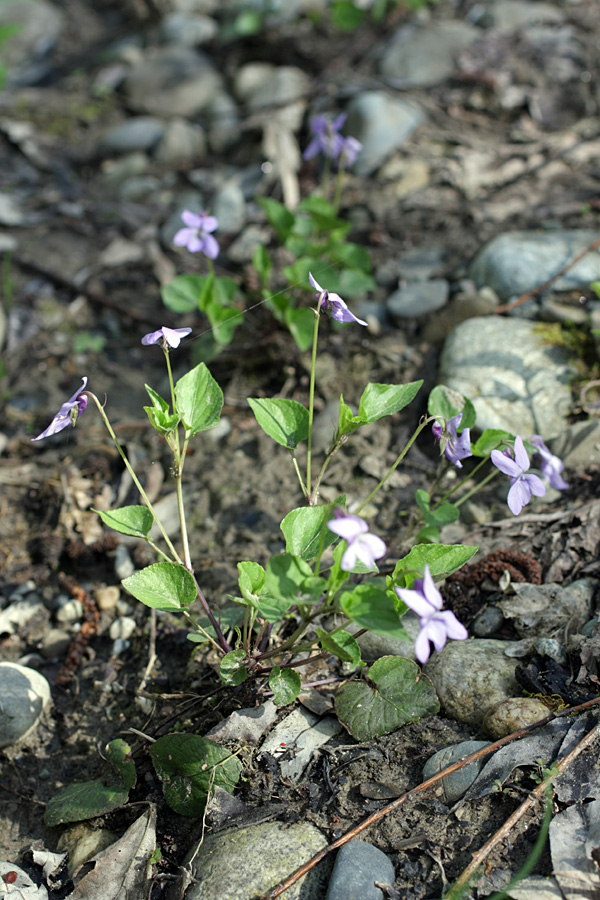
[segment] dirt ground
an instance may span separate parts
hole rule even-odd
[[[131,743],[139,777],[129,801],[158,803],[158,842],[162,855],[151,897],[160,897],[187,850],[198,823],[174,814],[165,804],[143,740],[131,728],[155,738],[174,729],[203,734],[234,710],[261,702],[252,684],[227,692],[218,688],[216,661],[205,651],[194,652],[181,621],[167,615],[158,617],[157,659],[142,705],[136,695],[149,655],[149,610],[131,603],[137,627],[128,650],[114,658],[108,631],[114,612],[99,612],[98,627],[66,681],[60,684],[65,656],[39,656],[60,592],[118,584],[114,564],[118,540],[100,525],[91,508],[99,497],[121,489],[124,502],[135,502],[120,461],[98,418],[88,412],[77,428],[41,446],[30,443],[84,375],[101,398],[122,442],[156,498],[171,493],[168,453],[143,416],[144,381],[163,393],[162,354],[139,346],[140,335],[164,324],[207,330],[200,317],[176,318],[161,306],[157,268],[165,257],[181,272],[181,258],[167,249],[112,268],[98,264],[99,253],[115,238],[154,241],[169,210],[158,195],[153,205],[127,202],[108,196],[99,177],[98,137],[125,115],[119,94],[98,99],[92,90],[105,47],[119,36],[151,32],[158,12],[152,4],[148,21],[136,15],[143,6],[63,0],[68,24],[54,53],[52,69],[41,84],[0,93],[0,189],[19,191],[28,217],[15,231],[18,248],[4,256],[3,286],[9,333],[3,351],[0,522],[0,600],[30,581],[45,610],[13,634],[0,635],[0,659],[13,662],[31,656],[53,687],[53,712],[24,747],[5,750],[0,769],[0,857],[28,866],[31,845],[56,846],[57,832],[41,823],[45,805],[62,787],[102,771],[98,749],[120,735]],[[558,120],[544,129],[527,115],[500,107],[496,79],[506,70],[545,91],[547,73],[541,61],[521,56],[518,44],[498,49],[498,61],[417,94],[429,116],[403,157],[424,159],[431,168],[431,184],[419,199],[394,200],[376,179],[351,178],[343,212],[356,223],[350,238],[369,247],[376,266],[409,249],[444,245],[446,254],[440,275],[456,280],[480,246],[499,232],[555,221],[562,227],[599,228],[597,50],[600,32],[596,2],[580,2],[567,10],[589,64],[592,88],[582,82],[578,103],[553,95]],[[206,596],[218,606],[236,588],[238,560],[264,561],[284,545],[278,523],[301,499],[289,459],[258,430],[245,397],[284,395],[306,402],[309,362],[261,306],[246,314],[231,346],[209,364],[223,390],[230,433],[197,441],[185,465],[192,557]],[[287,821],[308,820],[334,840],[376,808],[421,781],[424,760],[448,743],[482,736],[473,729],[437,715],[360,746],[346,733],[331,741],[300,784],[291,787],[244,748],[241,756],[246,772],[238,793],[250,809],[276,807]],[[468,816],[460,822],[435,795],[413,801],[398,815],[386,817],[362,837],[398,858],[396,890],[408,900],[433,898],[467,866],[473,852],[502,825],[533,782],[523,771],[502,792],[470,804]],[[324,331],[317,409],[340,397],[355,404],[367,381],[393,383],[425,378],[423,397],[434,384],[444,327],[443,315],[372,333]],[[557,514],[555,521],[499,524],[507,510],[491,492],[483,500],[494,506],[495,527],[475,526],[462,533],[485,554],[498,549],[523,551],[541,562],[544,580],[568,581],[583,574],[599,577],[595,472],[572,472],[569,490],[546,511]],[[347,37],[325,28],[309,30],[284,25],[210,53],[229,74],[252,58],[297,65],[311,73],[314,96],[324,91],[341,96],[348,81],[377,79],[371,48],[382,33],[371,25]],[[389,464],[424,410],[418,403],[385,425],[361,432],[332,467],[324,499],[346,490],[364,497],[377,481],[368,473],[373,455]],[[390,564],[402,555],[403,513],[436,466],[434,450],[424,441],[412,451],[393,490],[385,493],[373,527],[388,543]],[[537,833],[531,816],[490,859],[490,868],[516,872],[529,854]],[[252,135],[226,160],[208,159],[207,165],[243,165],[260,157],[259,141]],[[13,137],[9,121],[27,121],[41,155],[37,158]],[[118,835],[136,815],[131,805],[104,820]],[[102,350],[72,348],[81,331],[104,338]],[[439,3],[435,15],[465,14],[469,3]],[[144,546],[127,544],[137,566],[153,561]],[[315,170],[306,165],[300,174],[303,192],[314,189]],[[180,372],[193,360],[193,341],[176,358]],[[176,187],[190,190],[189,171],[173,172]],[[597,374],[592,356],[583,363],[582,381]],[[476,178],[466,178],[475,154],[484,161]],[[535,872],[548,875],[552,864],[545,853]],[[248,274],[227,264],[227,272],[244,284]],[[574,385],[574,419],[581,418]],[[470,597],[471,612],[486,599]],[[187,272],[200,265],[190,256]]]

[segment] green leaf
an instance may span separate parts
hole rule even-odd
[[[175,392],[177,411],[188,433],[192,436],[215,427],[218,423],[223,403],[223,394],[219,386],[204,363],[200,363],[195,368],[179,379],[175,386]]]
[[[299,675],[294,669],[286,668],[282,669],[278,666],[274,666],[270,674],[269,681],[269,686],[274,695],[273,699],[275,706],[279,707],[288,705],[294,701],[300,693],[301,685],[301,680]]]
[[[297,602],[298,595],[302,590],[306,580],[314,578],[312,570],[308,564],[297,556],[286,553],[272,558],[267,565],[265,584],[268,592],[272,597],[285,601],[290,606]]]
[[[103,780],[96,780],[70,785],[49,801],[46,807],[44,822],[46,826],[51,827],[64,823],[80,821],[104,815],[124,805],[128,799],[129,792],[135,784],[136,778],[135,765],[130,758],[131,748],[123,739],[115,739],[105,747],[104,756],[113,771]]]
[[[447,421],[462,412],[462,418],[458,432],[462,432],[465,428],[473,428],[476,418],[476,414],[473,403],[457,391],[444,385],[437,385],[430,394],[428,400],[428,412],[430,416],[435,415],[443,416]]]
[[[214,302],[215,274],[212,271],[203,281],[202,289],[199,294],[198,299],[198,307],[202,312],[206,312],[207,308]]]
[[[512,444],[514,440],[514,435],[506,431],[498,429],[487,429],[482,434],[474,445],[472,445],[472,455],[478,457],[486,457],[490,455],[492,450],[496,449],[501,445],[503,441],[508,441]]]
[[[361,657],[361,651],[356,639],[346,631],[341,631],[331,634],[316,628],[316,633],[323,650],[335,656],[343,662],[347,662],[354,666],[360,665]]]
[[[287,553],[297,556],[308,562],[314,559],[321,552],[337,540],[337,536],[326,527],[326,523],[333,518],[333,512],[336,506],[345,506],[346,496],[342,495],[334,501],[322,506],[314,507],[302,507],[293,510],[285,516],[280,527],[286,541],[286,549]]]
[[[235,309],[229,308],[224,308],[215,303],[210,303],[206,309],[206,313],[212,328],[212,334],[217,344],[222,347],[231,343],[236,327],[241,324],[242,318],[240,312]]]
[[[354,415],[351,408],[343,401],[343,395],[340,395],[340,406],[339,410],[337,438],[354,432],[359,428],[370,423],[362,416]]]
[[[310,283],[308,277],[311,272],[318,283],[322,275],[328,278],[331,273],[329,267],[321,260],[317,257],[313,256],[305,256],[299,259],[292,265],[283,269],[283,274],[291,286],[301,288],[311,292],[313,297],[315,296],[315,290]],[[327,290],[336,290],[327,283]]]
[[[419,532],[416,539],[418,543],[429,544],[438,544],[441,542],[440,537],[440,531],[438,527],[432,526],[424,526]]]
[[[368,384],[363,392],[359,406],[358,417],[363,419],[370,424],[386,416],[394,414],[408,405],[414,398],[423,384],[422,380],[402,385]]]
[[[164,305],[175,313],[182,314],[194,311],[199,308],[199,301],[205,286],[206,278],[198,275],[183,275],[175,278],[161,290],[161,297]]]
[[[434,510],[430,509],[431,500],[429,494],[425,491],[420,489],[415,492],[415,500],[417,505],[423,513],[426,525],[438,528],[458,520],[460,516],[460,509],[453,504],[447,501],[443,502]]]
[[[478,550],[478,546],[459,545],[419,544],[412,548],[408,555],[397,562],[392,578],[394,583],[401,587],[411,588],[416,578],[422,578],[425,565],[428,564],[434,580],[442,580],[460,568],[472,558]]]
[[[241,774],[242,767],[236,756],[232,756],[230,752],[209,739],[193,734],[171,734],[159,738],[150,748],[149,752],[156,772],[163,785],[163,792],[167,803],[176,812],[182,815],[197,817],[202,816],[209,793],[217,786],[224,788],[229,794],[233,792]]]
[[[365,11],[359,8],[350,0],[334,0],[331,7],[331,19],[332,23],[339,31],[348,32],[356,30],[365,21],[366,15]]]
[[[376,283],[370,275],[359,269],[354,269],[346,268],[341,271],[339,288],[337,292],[344,297],[352,298],[374,290],[376,287]]]
[[[243,683],[247,677],[247,670],[245,666],[246,652],[242,649],[237,649],[226,654],[221,661],[219,670],[222,683],[229,686],[237,686]]]
[[[395,638],[405,641],[410,641],[409,637],[401,623],[401,619],[392,600],[386,592],[370,583],[365,583],[356,586],[353,590],[343,592],[340,597],[340,607],[347,617],[361,626],[377,634]]]
[[[318,197],[309,197],[299,205],[298,209],[303,212],[307,212],[319,232],[323,233],[332,232],[337,230],[346,233],[351,229],[348,223],[338,218],[332,205],[323,199]]]
[[[336,713],[340,721],[357,741],[366,741],[395,730],[403,725],[437,713],[440,707],[436,694],[430,681],[411,660],[395,657],[382,657],[369,669],[368,682],[349,681],[338,690],[335,700]]]
[[[154,522],[152,514],[147,507],[132,505],[109,511],[102,511],[91,509],[100,516],[103,523],[119,533],[141,539],[146,540]]]
[[[268,288],[272,266],[271,258],[263,245],[258,245],[252,257],[252,263],[258,275],[261,288],[265,290]]]
[[[168,562],[159,562],[145,568],[129,577],[122,580],[122,586],[137,599],[149,607],[159,610],[174,612],[192,604],[197,596],[197,588],[193,577],[183,566]]]
[[[369,251],[363,246],[352,243],[342,243],[331,248],[330,255],[332,260],[346,268],[353,270],[358,270],[367,273],[371,273],[371,257]]]
[[[238,626],[243,622],[245,615],[245,610],[238,607],[229,607],[225,608],[220,608],[217,616],[217,620],[223,634],[226,635],[229,630]],[[216,640],[217,636],[215,631],[208,617],[204,616],[196,620],[199,626],[212,637]],[[204,635],[195,631],[187,634],[185,639],[195,643],[204,643],[208,640]],[[228,597],[228,599],[236,599],[234,598]]]
[[[308,308],[295,309],[291,308],[285,312],[285,323],[289,330],[296,344],[301,351],[305,351],[312,345],[314,333],[314,326],[315,318],[313,310]]]
[[[269,198],[259,197],[257,201],[264,211],[271,226],[275,231],[280,241],[284,241],[293,228],[296,218],[283,204]]]
[[[255,609],[259,609],[259,601],[265,590],[265,582],[266,574],[264,568],[255,562],[247,561],[242,561],[237,563],[238,573],[238,583],[242,596],[247,603]]]
[[[254,414],[259,425],[267,435],[280,445],[288,449],[293,449],[302,441],[308,438],[309,411],[299,402],[286,399],[260,399],[248,398],[248,402]]]
[[[213,302],[224,307],[230,305],[234,299],[238,289],[237,283],[233,279],[226,277],[214,277]]]

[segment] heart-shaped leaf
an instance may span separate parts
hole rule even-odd
[[[397,657],[382,657],[370,668],[367,681],[354,681],[346,683],[338,690],[335,700],[335,709],[339,720],[356,740],[365,741],[391,732],[405,724],[416,721],[425,716],[432,715],[439,711],[439,703],[431,682],[411,660]]]

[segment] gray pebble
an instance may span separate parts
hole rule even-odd
[[[326,900],[383,900],[383,892],[375,886],[375,882],[393,885],[395,880],[394,866],[386,854],[373,845],[357,840],[352,840],[340,848],[337,855],[326,895]]]
[[[428,759],[423,769],[423,780],[427,780],[451,765],[490,745],[489,741],[465,741],[460,743],[443,748]],[[443,788],[445,802],[454,803],[463,796],[477,777],[483,765],[487,761],[487,757],[472,763],[446,776],[440,783]]]
[[[403,319],[416,317],[439,310],[446,304],[449,294],[449,283],[443,279],[432,279],[432,280],[408,284],[395,292],[387,299],[387,308],[391,316]]]
[[[128,550],[125,545],[120,544],[117,548],[115,554],[114,567],[115,575],[121,580],[122,580],[134,574],[135,568]]]
[[[34,670],[15,663],[3,662],[0,665],[0,696],[3,700],[0,704],[0,747],[5,747],[24,739],[37,725],[44,710],[51,702],[50,685],[44,676]]]
[[[103,137],[100,144],[100,149],[106,153],[130,153],[134,151],[151,151],[165,133],[165,123],[156,118],[149,116],[139,116],[131,118],[119,125],[109,130]]]
[[[473,622],[472,631],[475,637],[484,638],[493,636],[502,626],[504,621],[504,617],[501,610],[496,605],[489,605],[478,614]]]

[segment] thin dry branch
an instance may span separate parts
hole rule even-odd
[[[493,753],[502,747],[513,742],[556,719],[564,716],[578,714],[600,704],[600,697],[580,705],[550,714],[543,719],[505,737],[448,767],[399,797],[383,808],[373,813],[353,828],[322,850],[267,894],[263,895],[264,900],[275,900],[312,869],[331,852],[340,848],[365,830],[402,806],[410,799],[421,794],[450,774],[468,765]]]

